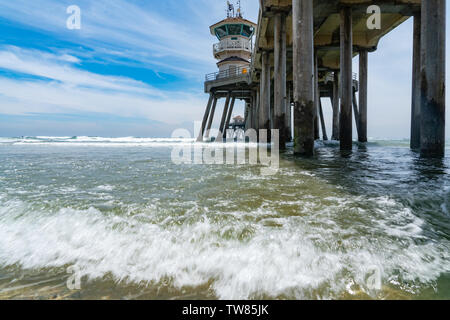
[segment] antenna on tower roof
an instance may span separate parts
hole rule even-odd
[[[242,18],[241,4],[241,0],[238,0],[237,3],[238,6],[237,15],[239,18]]]
[[[236,7],[237,5],[237,9],[235,13],[235,5],[231,3],[229,2],[231,1],[227,1],[227,18],[242,18],[241,1],[242,0],[237,0]]]
[[[228,1],[227,2],[227,17],[230,18],[234,17],[235,16],[234,5],[232,4]]]

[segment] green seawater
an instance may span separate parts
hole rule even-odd
[[[176,164],[171,161],[172,148],[182,145],[192,145],[193,141],[170,139],[106,138],[70,137],[62,138],[43,137],[39,138],[0,138],[0,299],[450,299],[450,157],[441,160],[423,159],[408,149],[408,141],[380,141],[354,146],[353,154],[343,155],[335,143],[319,143],[316,156],[309,159],[294,157],[290,148],[281,155],[279,172],[271,176],[261,175],[261,165],[214,165]],[[68,289],[74,275],[80,279],[80,289]]]

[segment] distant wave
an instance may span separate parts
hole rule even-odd
[[[68,146],[72,145],[77,146],[87,146],[91,145],[98,146],[105,146],[107,145],[112,146],[117,145],[122,146],[157,145],[187,143],[193,143],[196,139],[170,138],[150,138],[128,137],[120,137],[114,138],[110,137],[80,136],[72,136],[74,137],[66,136],[59,137],[53,136],[38,136],[32,137],[26,136],[28,137],[22,137],[0,138],[0,144],[25,145],[55,145]]]
[[[186,144],[192,144],[197,140],[193,138],[150,138],[134,137],[130,136],[126,137],[110,137],[88,136],[25,136],[23,137],[0,137],[0,145],[47,145],[70,146],[95,146],[99,147],[106,146],[125,146],[129,147],[138,146],[155,146],[159,147]],[[371,138],[366,146],[373,147],[384,147],[409,148],[411,142],[407,139],[393,139]],[[320,148],[322,147],[339,146],[339,141],[317,141],[316,147]],[[450,139],[447,139],[446,148],[450,150]],[[354,140],[356,146],[359,143]]]

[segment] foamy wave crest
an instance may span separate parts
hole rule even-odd
[[[81,136],[69,137],[36,136],[38,137],[5,138],[0,138],[0,144],[27,145],[41,145],[64,146],[64,147],[71,146],[94,146],[101,147],[108,146],[112,147],[117,146],[123,147],[146,146],[154,147],[155,146],[170,146],[182,144],[191,144],[195,142],[195,139],[177,138],[147,138],[125,137],[114,138],[96,137]]]
[[[412,291],[422,284],[434,281],[443,273],[450,271],[450,247],[448,242],[423,241],[423,222],[399,204],[387,198],[366,199],[389,214],[371,215],[372,223],[358,221],[370,214],[362,209],[351,213],[355,221],[339,221],[339,211],[349,207],[349,203],[360,199],[329,199],[326,208],[319,208],[314,199],[299,201],[299,205],[315,213],[308,216],[274,217],[272,211],[263,207],[251,212],[242,213],[207,215],[195,205],[182,217],[166,216],[163,220],[156,206],[145,209],[141,214],[118,216],[105,214],[93,208],[81,210],[66,208],[52,210],[37,209],[21,201],[5,201],[0,208],[0,264],[4,266],[20,265],[24,269],[32,269],[76,265],[91,279],[97,279],[111,273],[117,281],[160,283],[165,279],[170,279],[170,285],[179,288],[210,284],[217,297],[223,299],[242,299],[268,297],[303,298],[336,298],[356,290],[370,292],[365,283],[367,272],[375,267],[379,269],[384,286],[409,283]],[[373,235],[364,238],[361,234]]]
[[[125,137],[111,138],[99,137],[95,137],[79,136],[81,137],[76,137],[75,141],[82,142],[101,142],[124,143],[134,143],[157,142],[172,142],[176,141],[183,142],[189,142],[194,141],[194,139],[172,138],[147,138]]]

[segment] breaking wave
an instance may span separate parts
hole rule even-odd
[[[308,211],[314,211],[312,215],[284,217],[262,207],[250,212],[242,212],[205,214],[196,206],[181,216],[167,216],[163,219],[157,206],[149,206],[133,216],[131,208],[121,208],[126,214],[121,216],[105,214],[94,208],[83,209],[63,208],[47,210],[19,201],[3,202],[0,211],[0,263],[4,266],[19,265],[26,270],[75,265],[91,279],[99,279],[111,273],[116,281],[139,283],[143,282],[161,284],[164,279],[170,279],[170,285],[177,288],[201,286],[210,283],[216,296],[223,299],[243,299],[265,297],[306,298],[340,298],[343,294],[358,291],[373,294],[365,281],[370,270],[379,269],[384,287],[403,283],[403,288],[412,292],[421,285],[432,284],[442,274],[450,271],[450,245],[447,240],[440,243],[429,241],[423,233],[424,221],[414,216],[409,209],[388,198],[362,199],[329,198],[327,207],[319,208],[314,199],[298,201],[295,205]],[[353,222],[335,218],[340,212],[362,200],[371,202],[375,209],[370,212],[356,208],[351,214]]]

